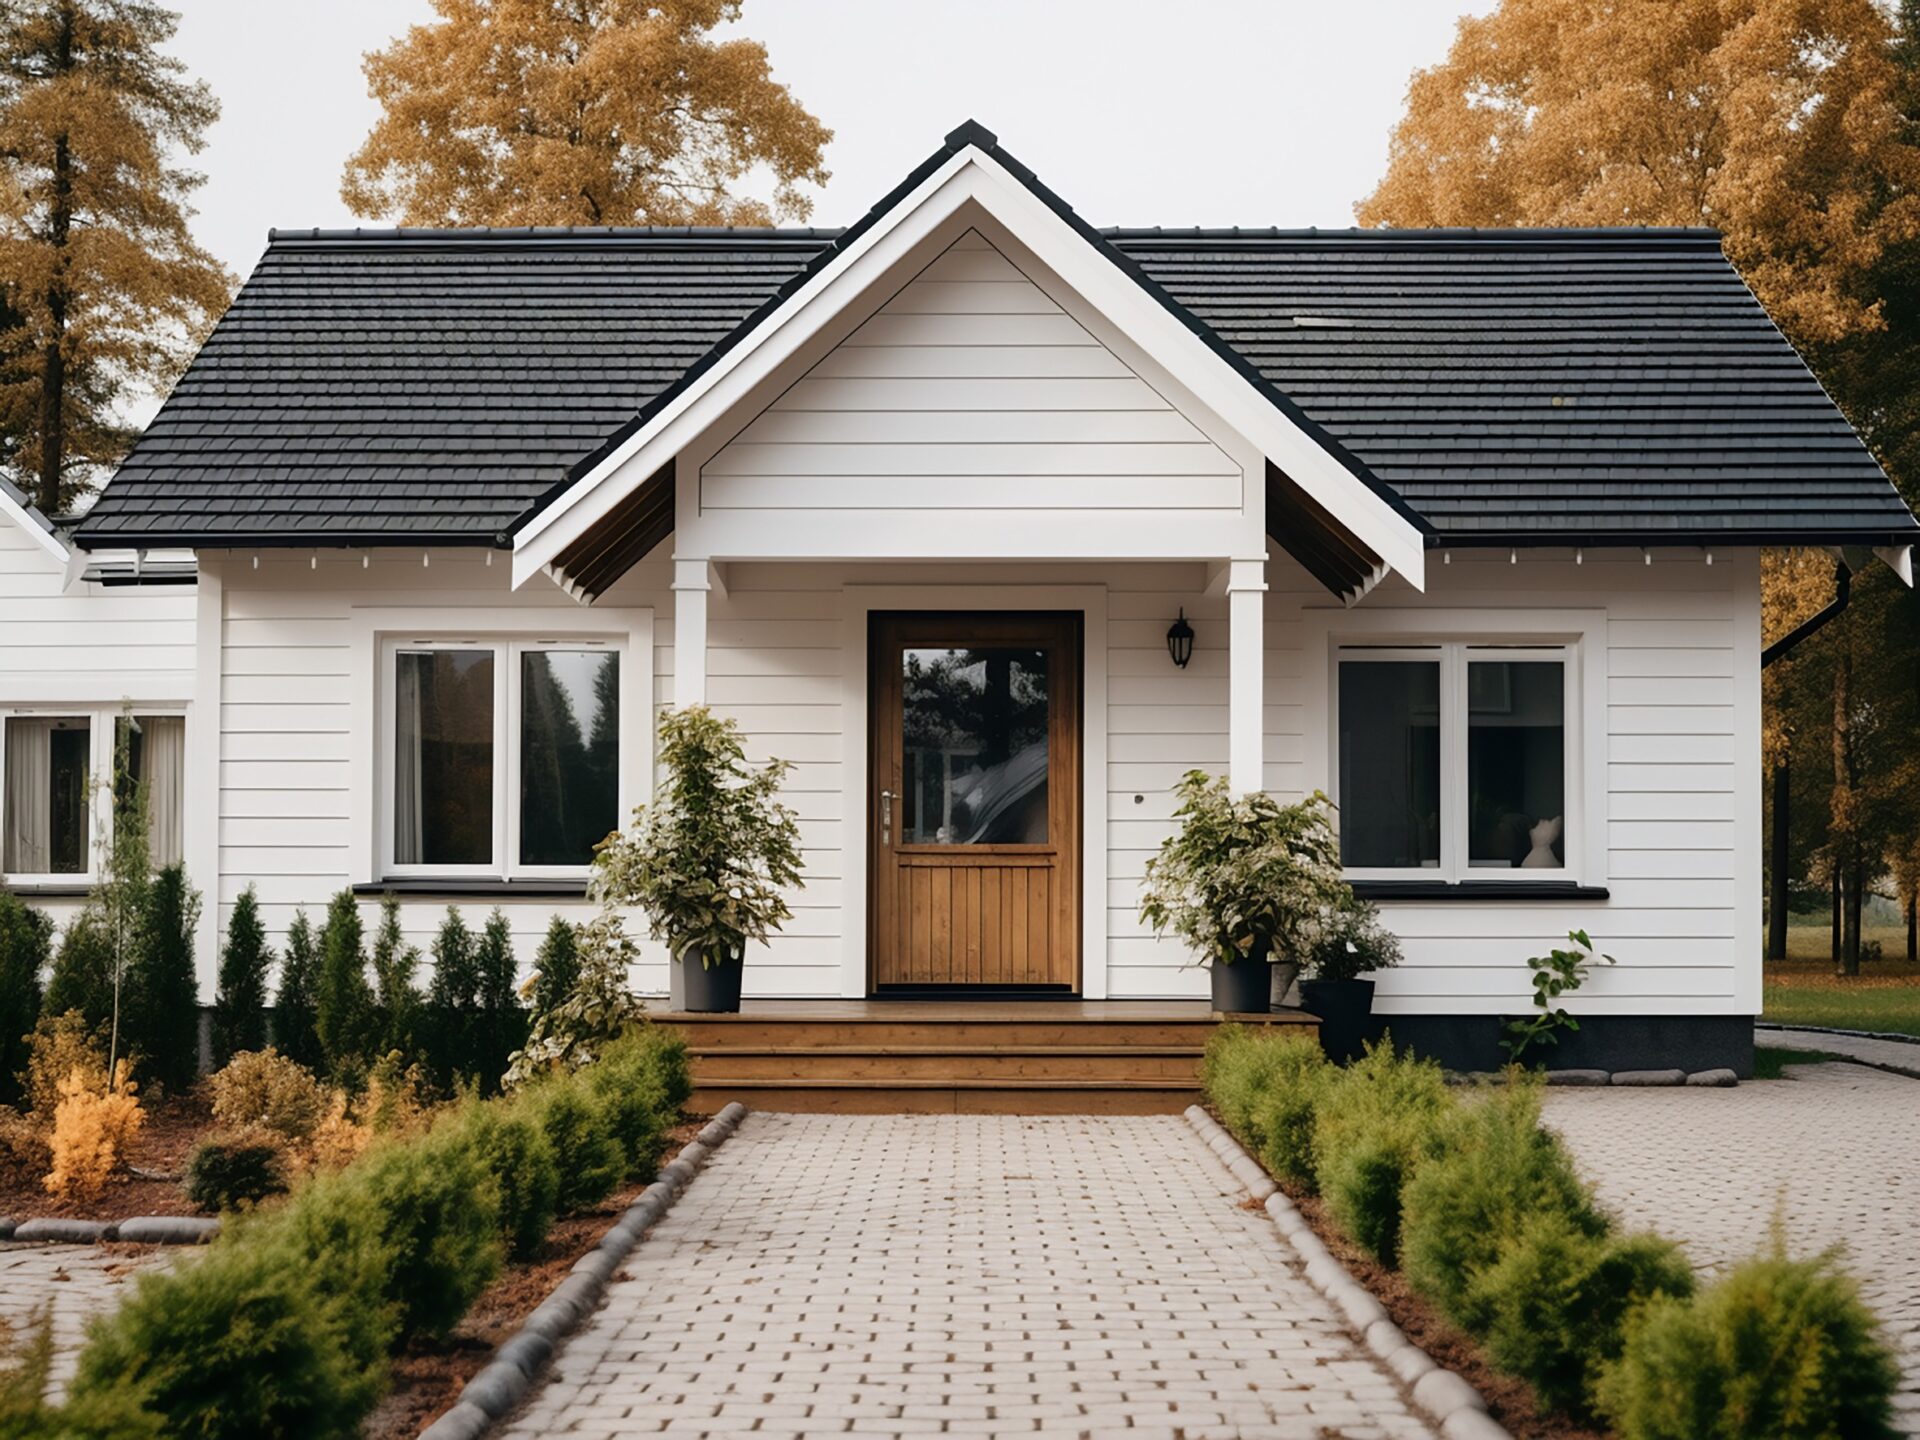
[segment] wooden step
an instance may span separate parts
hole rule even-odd
[[[696,1085],[691,1106],[705,1113],[737,1100],[754,1109],[771,1112],[871,1114],[995,1114],[1018,1115],[1083,1114],[1176,1114],[1202,1099],[1197,1086],[1114,1081],[981,1080],[967,1081],[875,1079],[871,1080],[726,1080],[703,1077]]]
[[[1196,1046],[1112,1046],[914,1045],[876,1044],[835,1046],[739,1046],[696,1047],[693,1051],[696,1081],[704,1082],[709,1073],[733,1080],[873,1080],[891,1077],[906,1080],[1134,1080],[1193,1086],[1203,1050]]]
[[[695,1049],[744,1048],[800,1048],[899,1045],[949,1047],[999,1044],[1020,1047],[1100,1046],[1203,1047],[1219,1024],[1212,1019],[1075,1020],[1025,1016],[1002,1019],[953,1018],[949,1019],[820,1018],[757,1015],[750,1012],[739,1016],[669,1015],[657,1017],[660,1023],[678,1030]],[[1265,1023],[1317,1025],[1317,1021],[1275,1017],[1254,1017]]]

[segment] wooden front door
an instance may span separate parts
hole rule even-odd
[[[1079,984],[1081,681],[1081,616],[1076,614],[876,613],[871,620],[869,839],[871,977],[875,991],[933,987],[1042,987],[1073,992]]]

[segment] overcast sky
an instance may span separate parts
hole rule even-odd
[[[1093,224],[1350,226],[1353,205],[1378,179],[1411,70],[1443,56],[1462,11],[1486,12],[1493,0],[916,0],[746,0],[741,30],[767,43],[776,76],[836,133],[827,156],[833,179],[818,196],[812,223],[835,226],[855,220],[964,118],[978,119]],[[271,227],[354,225],[337,192],[341,168],[374,119],[358,60],[432,12],[426,0],[174,0],[183,16],[174,51],[217,94],[224,111],[196,163],[209,179],[197,197],[199,238],[239,276],[249,272]]]

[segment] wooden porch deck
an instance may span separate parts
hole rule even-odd
[[[1215,1026],[1225,1022],[1317,1027],[1318,1019],[1300,1010],[1225,1016],[1203,1001],[1091,1000],[982,1000],[942,999],[748,1000],[738,1015],[666,1013],[655,1018],[683,1032],[694,1052],[695,1108],[709,1111],[735,1099],[762,1110],[857,1113],[1134,1114],[1175,1113],[1200,1099],[1196,1067]]]

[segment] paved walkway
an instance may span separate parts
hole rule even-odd
[[[1710,1272],[1765,1247],[1776,1210],[1784,1215],[1790,1251],[1807,1254],[1837,1243],[1899,1353],[1905,1374],[1899,1420],[1906,1433],[1920,1436],[1920,1082],[1851,1064],[1788,1067],[1788,1080],[1748,1083],[1732,1089],[1555,1089],[1548,1093],[1546,1120],[1564,1135],[1601,1196],[1625,1220],[1684,1242],[1695,1264]]]
[[[20,1336],[42,1316],[51,1315],[54,1345],[49,1388],[51,1398],[58,1399],[72,1378],[84,1340],[87,1320],[118,1305],[131,1276],[141,1267],[166,1258],[161,1250],[106,1252],[96,1246],[0,1243],[0,1320]]]
[[[564,1346],[549,1381],[505,1431],[510,1436],[740,1433],[761,1435],[1011,1433],[1282,1437],[1318,1440],[1430,1436],[1395,1384],[1306,1282],[1263,1213],[1243,1208],[1240,1188],[1179,1118],[842,1117],[757,1114],[722,1148],[612,1286],[607,1305]]]
[[[1764,1047],[1821,1051],[1850,1057],[1868,1064],[1920,1079],[1920,1043],[1870,1037],[1833,1034],[1823,1031],[1787,1028],[1777,1029],[1756,1027],[1755,1035],[1756,1045]]]

